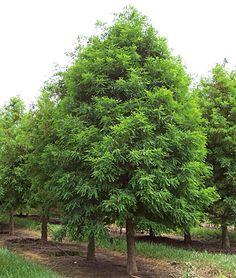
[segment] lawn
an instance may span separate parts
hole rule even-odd
[[[210,227],[212,228],[204,227],[195,227],[191,229],[191,235],[194,237],[200,238],[205,240],[209,240],[216,239],[220,240],[221,236],[221,230],[220,228],[216,228]],[[236,231],[232,230],[230,230],[229,233],[229,238],[232,244],[235,244],[236,242]]]
[[[15,226],[27,229],[33,231],[40,231],[41,229],[41,224],[39,221],[35,220],[25,217],[16,217],[15,215],[14,220]],[[59,225],[53,224],[48,224],[48,230],[49,236],[53,237],[60,227]],[[1,215],[0,216],[0,222],[7,223],[8,223],[8,216],[4,214],[3,214]]]
[[[193,265],[197,269],[205,268],[214,269],[220,273],[229,275],[236,275],[236,255],[232,255],[216,253],[199,252],[192,250],[188,250],[177,248],[162,244],[155,244],[147,242],[137,242],[136,245],[137,250],[137,254],[143,256],[150,258],[166,260],[175,263],[179,263],[184,265],[189,264]],[[99,242],[99,246],[105,248],[111,249],[116,251],[125,252],[126,250],[126,244],[125,240],[116,238],[118,239],[107,240],[103,240]]]
[[[55,273],[44,267],[34,263],[28,261],[22,257],[18,256],[15,254],[4,248],[0,248],[0,277],[5,278],[63,278],[60,275]]]

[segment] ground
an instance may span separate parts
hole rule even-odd
[[[9,237],[8,235],[4,234],[0,236],[0,245],[4,246],[20,255],[22,255],[30,260],[47,266],[51,269],[61,274],[66,277],[87,278],[102,278],[106,277],[113,278],[124,278],[128,277],[125,270],[126,260],[125,254],[104,249],[98,248],[96,252],[96,262],[86,262],[86,245],[82,244],[62,243],[57,243],[50,241],[44,245],[38,240],[39,233],[17,228],[15,237]],[[148,259],[138,256],[137,261],[139,268],[139,275],[136,277],[151,278],[176,278],[181,277],[182,267],[178,264],[168,262],[159,260]]]
[[[158,236],[151,238],[148,236],[140,236],[136,238],[140,241],[147,241],[155,243],[160,243],[172,246],[177,248],[188,249],[194,250],[202,252],[206,251],[210,253],[220,253],[231,254],[235,255],[236,253],[236,245],[232,243],[230,249],[225,249],[221,248],[221,245],[219,240],[218,239],[204,240],[196,239],[198,240],[192,239],[191,244],[187,244],[183,241],[182,237],[171,235],[167,235],[169,236]]]

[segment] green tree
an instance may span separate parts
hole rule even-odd
[[[64,222],[64,233],[68,233],[73,239],[86,238],[88,239],[87,260],[95,260],[95,236],[101,236],[105,234],[105,224],[109,223],[101,210],[100,205],[102,198],[102,189],[99,189],[95,179],[90,176],[89,164],[85,160],[85,153],[91,143],[97,139],[97,132],[96,128],[88,128],[83,125],[78,117],[65,113],[64,108],[65,103],[64,102],[59,106],[60,115],[57,119],[57,133],[59,138],[56,143],[51,145],[50,149],[53,159],[54,169],[52,173],[53,180],[56,190],[58,196],[64,209],[63,224]]]
[[[204,189],[204,177],[208,169],[204,162],[206,154],[205,143],[206,139],[201,126],[202,121],[195,97],[189,93],[190,80],[179,58],[172,56],[165,39],[159,36],[146,17],[142,15],[134,8],[129,7],[116,16],[112,26],[103,28],[100,35],[91,37],[86,46],[78,47],[77,56],[73,64],[64,74],[64,81],[67,92],[61,103],[67,114],[59,125],[60,139],[57,144],[55,160],[60,162],[56,175],[58,192],[65,205],[68,229],[76,236],[78,231],[87,233],[92,238],[104,230],[104,225],[115,221],[126,222],[127,248],[127,273],[137,274],[135,255],[135,228],[141,218],[161,224],[177,227],[182,227],[196,222],[196,203],[208,202],[213,188]]]
[[[48,235],[48,230],[47,226],[50,215],[50,210],[56,206],[57,202],[55,195],[51,176],[50,149],[50,145],[54,143],[57,135],[54,123],[56,116],[56,105],[55,101],[51,97],[45,90],[38,99],[36,107],[35,105],[28,114],[28,128],[27,133],[30,146],[30,152],[27,158],[27,165],[26,170],[32,184],[31,189],[31,197],[29,201],[30,206],[35,208],[39,211],[41,222],[41,241],[47,241]]]
[[[230,72],[226,70],[225,65],[218,65],[212,69],[212,74],[210,77],[202,79],[197,90],[200,96],[202,111],[203,109],[203,115],[206,120],[207,134],[207,148],[208,150],[207,161],[213,168],[213,177],[207,182],[211,186],[215,186],[220,197],[211,207],[210,211],[210,215],[214,222],[221,224],[222,230],[222,248],[230,248],[227,226],[235,223],[236,211],[236,182],[235,178],[236,170],[236,142],[235,138],[236,132],[236,72],[232,71]]]
[[[0,112],[0,138],[1,142],[0,151],[0,200],[1,210],[9,213],[9,234],[14,235],[14,219],[13,221],[14,212],[26,205],[29,194],[30,183],[25,172],[25,167],[26,157],[28,153],[28,145],[25,140],[24,125],[25,116],[24,111],[24,102],[18,97],[14,97],[10,99],[9,104],[5,105]]]

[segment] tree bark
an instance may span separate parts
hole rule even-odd
[[[149,230],[149,235],[151,238],[155,237],[155,233],[151,227]]]
[[[191,236],[190,231],[185,231],[184,234],[184,243],[189,244],[191,244],[192,240]]]
[[[88,238],[87,254],[87,261],[94,261],[95,259],[95,237],[94,235],[90,235],[89,240]]]
[[[14,229],[14,213],[12,209],[9,213],[9,235],[12,236],[13,236],[15,232]]]
[[[126,221],[126,231],[127,249],[127,273],[130,275],[137,275],[137,271],[136,259],[135,240],[135,228],[134,221],[130,218],[129,217]]]
[[[48,238],[48,225],[49,217],[44,215],[42,215],[41,220],[41,241],[46,242],[47,242]]]
[[[230,247],[230,243],[229,238],[227,225],[224,223],[222,223],[221,228],[222,232],[221,247],[221,248],[225,249],[229,249]]]

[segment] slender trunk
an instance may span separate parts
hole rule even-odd
[[[135,244],[135,227],[134,223],[132,219],[128,218],[126,221],[126,231],[127,249],[127,273],[130,275],[137,275],[136,255]]]
[[[90,235],[88,240],[87,253],[87,261],[94,261],[95,259],[95,237],[94,235]]]
[[[12,236],[14,235],[14,214],[13,210],[10,210],[9,215],[9,235]]]
[[[120,227],[120,232],[119,233],[121,237],[122,235],[122,227]]]
[[[191,244],[192,240],[190,231],[185,231],[184,234],[184,243],[189,244]]]
[[[44,215],[41,218],[41,241],[46,242],[47,242],[48,238],[48,223],[49,217]]]
[[[229,238],[227,225],[224,223],[222,223],[221,227],[222,233],[221,248],[228,249],[230,248],[230,243]]]
[[[149,235],[151,238],[155,237],[155,233],[151,227],[149,230]]]

